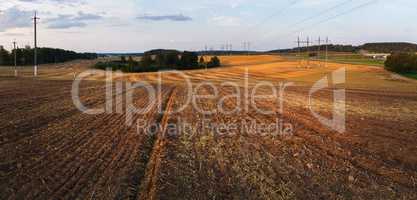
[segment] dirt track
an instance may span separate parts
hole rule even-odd
[[[259,65],[250,69],[250,90],[258,82],[266,80],[283,81],[294,81],[297,85],[286,89],[283,113],[279,112],[275,98],[257,100],[257,106],[274,111],[273,114],[261,114],[251,107],[247,110],[229,114],[218,112],[205,114],[195,109],[216,110],[218,102],[225,100],[223,105],[226,110],[232,110],[241,103],[232,98],[222,99],[234,92],[232,87],[220,86],[223,80],[235,81],[241,87],[244,69],[232,57],[228,64],[232,67],[205,72],[201,71],[185,72],[192,76],[193,86],[207,79],[219,88],[219,96],[210,100],[200,98],[194,106],[188,105],[182,112],[169,114],[183,105],[189,95],[212,95],[212,88],[203,85],[198,93],[188,94],[184,84],[177,83],[180,77],[166,74],[159,94],[161,100],[145,114],[133,114],[132,119],[159,126],[153,130],[156,134],[148,134],[134,126],[126,126],[127,112],[95,115],[82,114],[74,107],[71,97],[71,81],[49,76],[37,79],[25,78],[0,77],[0,195],[0,199],[240,199],[416,199],[417,181],[417,84],[413,81],[394,80],[381,78],[379,83],[375,77],[388,77],[387,73],[374,68],[348,68],[346,96],[346,133],[340,134],[321,124],[311,113],[308,106],[308,94],[313,83],[338,66],[331,66],[326,69],[294,69],[293,63],[266,57],[248,60],[249,65]],[[245,131],[238,127],[223,134],[217,127],[201,128],[199,123],[206,121],[215,125],[226,124],[235,124],[242,126],[242,119],[268,124],[278,120],[293,125],[292,135],[260,135],[254,131]],[[81,87],[81,100],[87,107],[103,107],[105,99],[105,84],[101,81],[84,81]],[[322,115],[331,117],[333,90],[326,89],[315,94],[313,109]],[[150,104],[146,98],[149,94],[143,89],[134,89],[133,104],[140,109]],[[119,80],[156,80],[156,74],[128,75]],[[190,124],[190,129],[182,129],[174,135],[169,133],[171,124]],[[121,105],[124,110],[128,109],[123,101],[117,102],[117,95],[113,94],[113,109]],[[369,84],[368,88],[359,80],[365,76]],[[47,74],[60,74],[59,70],[51,71]],[[265,89],[260,89],[261,94],[269,93]],[[283,67],[273,67],[278,61]],[[123,87],[123,94],[129,91]]]

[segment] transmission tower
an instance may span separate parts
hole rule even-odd
[[[301,44],[306,44],[307,61],[307,65],[309,68],[310,62],[310,55],[309,55],[310,44],[312,44],[309,37],[307,37],[307,40],[303,41],[302,42],[298,36],[296,43],[297,41],[299,51],[299,55],[301,51],[302,46],[301,48]],[[302,56],[301,57],[302,59]]]
[[[325,43],[326,41],[325,46],[326,51],[325,54],[325,66],[327,69],[328,55],[328,46],[331,41],[330,41],[328,37],[326,37],[326,39]]]
[[[321,53],[321,46],[322,42],[326,42],[326,40],[321,40],[321,37],[319,37],[317,41],[318,43],[318,50],[317,55],[319,64],[321,67],[320,55],[321,55],[320,51]]]

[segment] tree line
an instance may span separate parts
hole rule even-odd
[[[360,47],[355,46],[351,45],[341,45],[333,44],[329,44],[327,45],[314,45],[307,47],[299,47],[288,49],[284,49],[269,51],[269,53],[294,53],[299,52],[316,51],[320,48],[322,50],[328,49],[328,51],[339,52],[356,52],[360,50]]]
[[[52,48],[37,48],[37,58],[38,64],[44,64],[64,62],[80,59],[95,59],[98,57],[96,53],[77,53],[77,52],[60,49]],[[0,46],[0,66],[9,66],[14,65],[15,60],[14,56],[16,52],[16,58],[17,65],[21,66],[28,65],[34,65],[34,49],[28,46],[24,48],[20,49],[13,50],[10,52],[3,48],[3,46]]]
[[[301,52],[312,51],[317,51],[317,49],[325,50],[326,48],[330,51],[337,52],[351,52],[353,53],[361,51],[359,50],[364,50],[376,53],[383,53],[406,52],[417,52],[417,44],[409,43],[397,43],[393,42],[391,43],[367,43],[359,46],[347,45],[330,44],[326,45],[313,45],[309,47],[292,48],[288,49],[284,49],[269,51],[269,53],[293,53],[301,51]]]
[[[359,47],[362,48],[360,49],[366,50],[371,52],[384,53],[405,52],[413,52],[413,53],[417,51],[417,44],[409,43],[394,42],[390,43],[367,43]]]
[[[207,60],[205,60],[204,56],[199,57],[198,53],[187,51],[181,52],[174,50],[153,50],[148,52],[145,52],[140,61],[135,61],[132,56],[128,56],[127,60],[125,56],[121,56],[120,60],[105,62],[100,62],[96,64],[96,68],[106,70],[104,69],[120,70],[124,72],[154,72],[164,70],[184,70],[197,69],[212,68],[221,66],[220,59],[216,56],[212,57]]]

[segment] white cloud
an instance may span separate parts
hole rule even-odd
[[[58,17],[52,18],[48,20],[47,19],[48,27],[48,28],[55,29],[65,29],[75,27],[84,27],[86,26],[88,21],[99,20],[103,18],[101,15],[91,14],[80,11],[76,14],[78,15],[58,15]]]
[[[30,27],[31,25],[31,19],[34,12],[30,11],[22,10],[15,6],[2,11],[0,11],[0,32],[2,32],[6,31],[10,29],[19,28]]]
[[[192,19],[191,17],[182,15],[183,14],[178,14],[180,15],[146,15],[138,17],[136,18],[141,20],[158,21],[191,21]]]

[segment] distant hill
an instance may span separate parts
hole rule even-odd
[[[249,55],[247,54],[253,55],[262,54],[265,52],[251,51],[238,51],[240,50],[233,51],[215,50],[211,50],[213,51],[202,51],[196,52],[200,55]]]
[[[143,53],[98,53],[99,58],[100,57],[113,56],[142,56],[145,54]]]
[[[401,52],[417,52],[417,44],[409,43],[396,43],[392,42],[394,43],[367,43],[359,47],[360,49],[372,52],[378,53],[382,53]]]
[[[194,53],[197,53],[199,55],[241,55],[254,54],[258,54],[263,52],[249,51],[232,51],[216,50],[212,50],[210,51],[198,51]],[[152,55],[162,54],[169,53],[175,53],[180,54],[181,52],[177,50],[163,49],[154,49],[156,50],[152,50],[145,52],[145,54]]]
[[[153,50],[147,51],[143,54],[150,55],[166,54],[171,53],[180,54],[181,52],[177,50],[169,49],[155,49]]]

